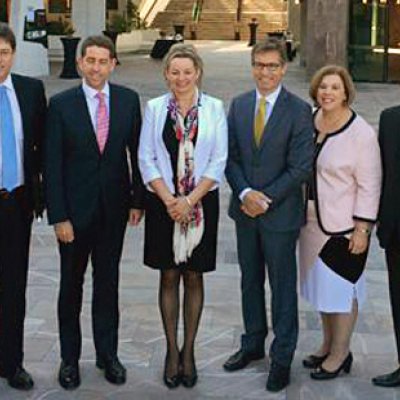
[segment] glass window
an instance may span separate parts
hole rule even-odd
[[[394,2],[389,3],[389,23],[388,30],[389,28],[388,37],[388,80],[391,81],[400,82],[400,4],[396,1],[392,1]]]
[[[3,22],[8,22],[7,11],[7,4],[8,0],[0,0],[0,21]]]
[[[379,0],[370,0],[366,2],[359,0],[351,1],[350,18],[349,41],[348,61],[349,63],[349,68],[355,80],[370,81],[384,81],[386,76],[385,67],[386,23],[387,21],[385,4],[381,4]]]
[[[107,0],[107,10],[118,10],[118,0]]]
[[[66,0],[48,0],[48,7],[49,13],[65,13],[69,12],[69,5],[70,1]]]

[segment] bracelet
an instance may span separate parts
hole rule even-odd
[[[193,205],[190,199],[186,196],[184,196],[185,201],[186,201],[190,208],[193,208]]]
[[[369,235],[371,234],[371,230],[367,228],[357,228],[354,230],[360,233],[364,233],[363,234]]]

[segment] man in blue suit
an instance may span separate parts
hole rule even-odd
[[[24,324],[26,308],[26,293],[28,274],[30,241],[33,216],[40,217],[43,210],[41,154],[45,123],[46,105],[44,85],[40,80],[10,73],[16,54],[16,37],[8,25],[0,22],[0,377],[6,379],[11,387],[21,390],[30,390],[35,386],[31,376],[24,368]]]
[[[135,91],[108,82],[116,63],[114,44],[107,38],[102,36],[90,36],[82,44],[78,63],[83,76],[82,84],[52,97],[50,102],[47,122],[45,180],[49,223],[53,225],[58,242],[61,260],[61,277],[58,310],[61,356],[62,360],[59,372],[59,384],[66,389],[74,389],[80,385],[79,362],[82,338],[80,324],[83,281],[89,258],[91,258],[93,269],[92,317],[97,368],[104,370],[105,377],[110,383],[123,384],[126,380],[126,370],[117,357],[119,316],[118,297],[119,265],[127,220],[133,225],[138,225],[142,215],[144,189],[137,164],[137,150],[141,121],[139,97]]]
[[[286,90],[281,83],[287,69],[286,55],[280,42],[275,40],[255,44],[251,54],[253,78],[257,89],[239,96],[232,101],[228,117],[229,135],[229,153],[226,175],[233,192],[228,213],[236,225],[238,254],[241,273],[242,308],[245,332],[242,336],[241,349],[230,357],[223,366],[226,371],[234,371],[245,367],[250,362],[264,357],[264,343],[268,332],[266,315],[264,283],[266,266],[268,273],[271,292],[271,303],[272,325],[275,337],[270,348],[271,364],[266,389],[275,392],[283,389],[289,384],[291,364],[296,346],[298,334],[298,323],[295,249],[300,227],[304,221],[304,211],[302,187],[311,171],[313,148],[313,128],[311,106]]]

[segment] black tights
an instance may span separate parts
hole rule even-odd
[[[184,290],[183,309],[184,331],[184,341],[181,352],[181,358],[183,374],[190,375],[193,373],[194,363],[194,343],[197,333],[203,307],[204,292],[203,285],[203,277],[202,273],[187,270],[183,271],[176,269],[169,269],[161,272],[160,276],[159,297],[159,305],[166,337],[167,345],[166,373],[168,377],[172,377],[178,373],[180,360],[177,334],[179,317],[180,304],[179,289],[181,277],[183,278]]]

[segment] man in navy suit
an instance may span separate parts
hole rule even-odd
[[[400,386],[400,298],[399,294],[400,290],[400,210],[399,206],[400,198],[400,159],[399,155],[400,143],[400,106],[396,106],[385,109],[381,114],[379,128],[379,140],[383,169],[383,181],[378,218],[377,233],[380,245],[385,251],[388,272],[389,290],[394,330],[396,343],[398,367],[392,372],[377,376],[372,379],[372,384],[383,387],[396,387]]]
[[[97,367],[105,371],[105,377],[110,383],[123,384],[126,380],[126,371],[117,356],[119,314],[118,298],[119,265],[127,220],[133,225],[138,225],[142,215],[143,186],[137,164],[137,150],[141,121],[139,97],[133,90],[107,82],[116,64],[114,45],[105,36],[90,36],[82,44],[78,64],[83,76],[82,84],[53,97],[50,101],[47,128],[45,181],[49,223],[54,226],[59,245],[61,260],[61,278],[58,308],[61,354],[62,360],[59,373],[59,384],[66,389],[73,389],[80,385],[79,362],[81,351],[80,315],[82,303],[82,290],[85,271],[90,256],[93,268],[92,318]]]
[[[272,325],[275,337],[270,348],[271,365],[266,387],[270,391],[280,391],[289,384],[290,368],[298,337],[298,324],[295,249],[300,227],[304,221],[304,211],[302,186],[311,171],[313,148],[312,140],[313,132],[311,106],[286,90],[281,83],[287,68],[286,55],[279,41],[271,40],[255,45],[252,50],[252,72],[257,89],[234,98],[228,115],[229,139],[229,153],[226,175],[232,190],[229,214],[236,224],[238,254],[241,273],[242,307],[245,331],[241,341],[241,349],[230,357],[223,366],[226,371],[234,371],[245,367],[251,361],[263,358],[265,339],[268,333],[266,315],[264,286],[266,266],[268,273],[271,292],[271,303]]]
[[[13,31],[4,23],[0,23],[0,196],[0,376],[8,379],[9,386],[23,390],[30,390],[34,384],[30,375],[23,367],[23,346],[25,307],[25,297],[29,257],[30,238],[33,215],[41,216],[43,208],[41,192],[41,147],[45,123],[46,101],[43,83],[38,80],[10,73],[16,50],[16,41]]]

